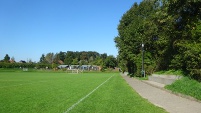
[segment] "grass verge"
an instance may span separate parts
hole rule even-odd
[[[164,75],[184,75],[182,71],[180,70],[170,70],[166,71],[161,71],[155,72],[155,74]]]
[[[201,83],[198,82],[198,81],[191,79],[190,79],[187,77],[183,77],[183,78],[174,82],[173,84],[165,86],[165,88],[172,91],[176,93],[179,93],[187,95],[195,98],[199,100],[201,100]]]

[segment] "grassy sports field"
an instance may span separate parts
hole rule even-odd
[[[66,112],[73,113],[135,113],[163,113],[167,111],[155,106],[139,96],[122,78],[118,73],[89,73],[75,74],[59,73],[55,73],[23,72],[0,72],[0,113],[68,113]]]

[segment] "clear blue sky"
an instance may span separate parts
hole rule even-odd
[[[68,51],[96,51],[100,53],[105,53],[116,56],[118,53],[114,41],[114,37],[118,35],[117,27],[122,16],[135,2],[140,2],[143,0],[0,0],[0,60],[2,60],[7,53],[10,57],[14,57],[16,61],[31,59],[33,61],[38,62],[42,54],[46,54],[50,52],[57,53],[61,51],[65,52]]]

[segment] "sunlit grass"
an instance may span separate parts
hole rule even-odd
[[[88,113],[92,113],[96,112],[103,113],[109,112],[110,113],[117,113],[128,112],[132,113],[137,111],[138,112],[147,112],[151,113],[160,112],[165,112],[164,110],[153,105],[146,100],[141,98],[131,87],[126,84],[119,74],[115,73],[86,73],[78,74],[56,73],[50,73],[28,72],[0,72],[0,112],[3,113],[62,113],[66,111],[70,107],[82,98],[88,94],[98,86],[110,77],[114,76],[102,86],[93,93],[87,98],[74,107],[70,112],[82,113],[84,112]]]
[[[188,77],[184,77],[182,78],[179,80],[178,80],[172,84],[171,85],[167,85],[165,88],[174,91],[172,92],[180,93],[191,96],[199,100],[201,100],[201,83],[198,82],[198,81],[191,79],[188,78]]]
[[[180,70],[170,70],[166,71],[159,71],[154,73],[156,74],[163,75],[161,74],[166,75],[184,75],[182,71]]]

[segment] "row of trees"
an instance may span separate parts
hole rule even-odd
[[[113,68],[117,66],[117,61],[115,57],[111,55],[108,56],[106,53],[102,54],[98,53],[99,52],[89,51],[85,51],[77,52],[79,51],[74,52],[72,51],[69,51],[65,52],[60,52],[55,54],[53,53],[42,54],[42,55],[39,62],[41,63],[50,64],[54,63],[57,64],[77,65],[96,65],[109,68]]]
[[[24,62],[26,61],[21,61],[18,63],[14,62],[14,58],[10,58],[8,54],[6,54],[3,60],[1,60],[0,64],[0,68],[4,68],[23,67],[29,67],[34,68],[32,67],[41,68],[46,68],[44,67],[54,68],[61,64],[72,65],[97,65],[103,67],[103,69],[106,68],[113,68],[117,66],[117,60],[114,56],[110,55],[108,56],[106,53],[102,54],[97,53],[99,52],[87,51],[80,51],[82,52],[75,51],[77,52],[70,51],[66,51],[68,52],[62,52],[56,53],[56,54],[51,52],[46,54],[42,54],[41,58],[40,56],[40,61],[36,63],[30,62],[32,61]]]
[[[156,71],[173,69],[177,70],[181,70],[197,80],[201,81],[201,10],[200,8],[201,4],[200,0],[144,0],[139,4],[135,3],[122,17],[118,26],[118,36],[114,40],[118,49],[119,54],[118,58],[119,66],[124,70],[128,70],[130,75],[141,75],[142,65],[142,48],[141,44],[144,43],[145,55],[145,66],[146,74],[150,74]]]

